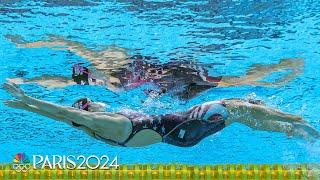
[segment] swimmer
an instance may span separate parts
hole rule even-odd
[[[146,84],[154,85],[154,89],[147,89],[143,92],[161,95],[168,92],[182,99],[187,100],[196,96],[200,93],[212,88],[248,85],[251,86],[264,86],[275,87],[284,85],[303,72],[304,61],[300,59],[283,59],[277,64],[262,65],[258,64],[252,65],[245,75],[241,76],[210,76],[206,67],[210,67],[218,64],[210,64],[198,65],[191,62],[178,62],[174,61],[162,64],[156,64],[157,58],[139,55],[129,56],[125,49],[113,46],[100,51],[90,49],[78,42],[67,40],[59,36],[49,36],[49,40],[42,41],[28,42],[24,41],[20,36],[7,35],[6,38],[17,45],[18,48],[37,48],[46,47],[55,50],[66,50],[90,61],[93,67],[86,67],[81,64],[75,64],[69,77],[46,75],[29,79],[17,78],[10,79],[10,81],[17,84],[36,83],[49,88],[61,88],[66,86],[78,84],[87,85],[98,85],[107,87],[110,91],[118,92],[124,90],[128,90],[139,87]],[[286,72],[288,73],[273,82],[264,82],[263,79],[276,72]]]
[[[235,122],[241,123],[257,130],[277,132],[285,133],[289,136],[301,137],[309,141],[314,141],[320,138],[320,133],[299,117],[266,107],[262,102],[252,100],[248,101],[240,99],[228,99],[203,103],[192,107],[188,111],[173,114],[155,115],[149,115],[129,110],[124,110],[114,113],[106,112],[103,104],[94,102],[87,98],[83,98],[74,103],[72,107],[62,106],[27,96],[17,85],[7,82],[3,87],[17,100],[9,100],[5,102],[7,106],[32,112],[66,123],[73,127],[84,131],[91,136],[95,138],[111,145],[127,147],[139,147],[161,142],[176,146],[185,147],[193,146],[200,142],[204,138],[222,130],[222,129]]]

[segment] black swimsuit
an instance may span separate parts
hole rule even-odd
[[[218,103],[211,103],[213,104],[201,105],[195,106],[185,113],[179,114],[171,114],[156,116],[150,116],[132,111],[124,111],[117,113],[126,117],[131,121],[132,125],[132,131],[128,138],[123,142],[117,142],[113,140],[103,138],[96,134],[97,138],[111,144],[122,146],[126,146],[126,145],[136,134],[142,130],[147,129],[152,130],[158,133],[162,138],[162,142],[170,144],[177,146],[184,147],[194,146],[204,138],[215,133],[219,131],[225,127],[224,115],[217,113],[212,114],[207,118],[210,120],[203,120],[208,110],[212,105],[216,105]],[[199,113],[196,115],[194,114]]]
[[[159,95],[168,91],[172,91],[174,95],[175,95],[183,99],[189,99],[193,97],[198,93],[218,86],[218,84],[221,80],[222,76],[215,77],[211,77],[207,75],[207,71],[205,69],[201,68],[203,72],[195,67],[193,68],[191,65],[184,67],[182,63],[175,62],[177,63],[172,62],[161,64],[150,63],[150,59],[151,60],[155,61],[156,58],[151,57],[147,56],[136,55],[129,58],[128,59],[134,60],[129,65],[111,72],[111,76],[117,77],[120,81],[121,87],[127,90],[140,86],[146,83],[150,83],[156,86],[161,90],[153,90],[153,92]],[[98,80],[90,76],[90,70],[87,68],[80,65],[75,65],[73,68],[72,77],[75,83],[85,85],[90,85],[89,78],[95,85]],[[99,85],[107,85],[106,83],[98,84]],[[105,80],[100,79],[101,83]]]

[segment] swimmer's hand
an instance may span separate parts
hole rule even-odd
[[[3,88],[6,90],[14,97],[21,100],[26,98],[27,97],[26,95],[21,88],[17,85],[11,82],[6,82],[5,84],[4,82]]]
[[[23,84],[25,83],[23,78],[7,78],[6,80],[11,83],[18,84],[16,85]]]
[[[28,105],[22,101],[18,100],[8,100],[4,102],[5,105],[10,107],[13,108],[24,109],[28,107]]]
[[[8,34],[4,36],[5,38],[13,43],[15,43],[17,45],[23,44],[24,42],[23,37],[20,35],[12,35]]]

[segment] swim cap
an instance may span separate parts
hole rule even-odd
[[[89,80],[91,73],[90,73],[88,68],[84,67],[79,64],[77,64],[73,66],[72,75],[72,79],[78,84],[84,85],[88,85],[89,84]]]
[[[209,109],[204,113],[203,120],[209,121],[224,120],[228,118],[228,112],[226,108],[221,103],[216,101],[211,101],[213,102],[207,102],[202,105]]]
[[[208,102],[192,107],[189,111],[189,118],[191,119],[195,119],[209,121],[215,121],[227,119],[228,115],[228,111],[220,101],[210,101],[212,102]]]
[[[83,110],[89,111],[89,105],[92,101],[88,98],[82,98],[78,100],[73,104],[72,103],[72,107],[77,108]]]

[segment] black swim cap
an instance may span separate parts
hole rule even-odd
[[[78,63],[77,65],[73,66],[72,75],[72,79],[78,84],[90,85],[89,84],[89,73],[88,75],[89,70],[88,68],[80,66]],[[80,70],[81,68],[81,72]],[[88,73],[85,73],[86,72]]]
[[[92,101],[88,98],[82,98],[76,101],[76,102],[72,104],[72,107],[79,109],[88,111],[89,109],[89,105]]]

